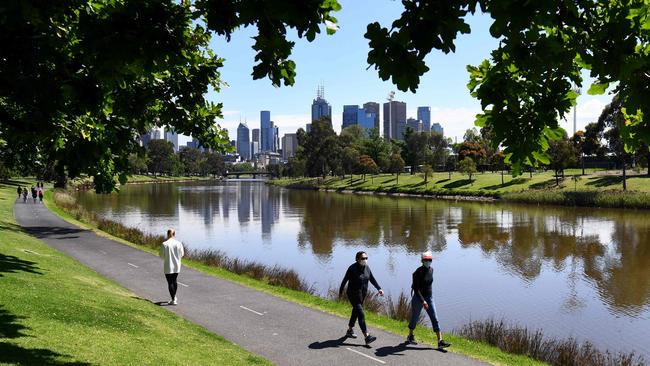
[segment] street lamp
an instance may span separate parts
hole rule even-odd
[[[576,105],[574,106],[574,110],[573,129],[573,134],[575,137],[575,135],[577,131],[577,96],[576,98]],[[572,91],[574,91],[578,96],[581,95],[581,89],[579,86],[575,85],[572,87]]]
[[[393,127],[392,124],[392,102],[395,96],[395,93],[396,92],[392,91],[388,94],[387,99],[389,106],[389,123],[388,128],[389,126],[389,130],[388,132],[384,132],[384,134],[389,136],[389,138],[395,136],[391,136]]]

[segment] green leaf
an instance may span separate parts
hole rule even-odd
[[[587,93],[590,95],[600,95],[604,94],[606,90],[609,86],[609,83],[593,83],[590,87]]]

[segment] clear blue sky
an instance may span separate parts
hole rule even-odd
[[[498,44],[487,32],[492,19],[485,15],[476,15],[469,20],[472,30],[472,34],[460,36],[456,43],[456,53],[446,55],[435,50],[425,61],[431,70],[423,76],[417,93],[401,92],[389,81],[380,81],[376,70],[367,68],[368,41],[363,37],[367,24],[376,21],[387,27],[402,11],[402,2],[386,0],[340,0],[343,9],[335,14],[339,22],[340,31],[329,37],[324,32],[311,43],[296,37],[295,33],[289,32],[289,37],[296,40],[292,58],[297,64],[296,84],[292,87],[274,88],[268,79],[253,80],[251,75],[255,52],[251,49],[255,28],[236,31],[228,44],[224,38],[215,37],[212,43],[213,50],[226,61],[221,71],[223,80],[230,85],[217,93],[211,92],[208,99],[224,104],[224,120],[218,122],[229,130],[231,139],[235,139],[238,122],[246,120],[250,129],[259,128],[259,110],[271,110],[271,119],[280,127],[280,136],[294,131],[309,122],[311,101],[315,98],[317,86],[322,82],[325,87],[325,97],[332,106],[334,129],[340,131],[342,109],[344,104],[362,104],[369,101],[383,103],[390,91],[396,91],[396,100],[407,102],[407,115],[415,117],[417,106],[432,106],[432,121],[443,124],[446,136],[461,138],[464,131],[472,127],[475,114],[480,112],[480,104],[470,96],[466,86],[468,79],[466,65],[481,63]],[[596,119],[603,107],[612,98],[608,96],[595,97],[584,95],[578,99],[578,129]],[[572,133],[572,122],[563,126]]]

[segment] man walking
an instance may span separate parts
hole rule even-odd
[[[175,239],[175,230],[171,228],[167,230],[167,240],[161,244],[160,255],[164,260],[164,271],[171,299],[168,303],[168,305],[177,305],[178,301],[176,296],[177,288],[177,278],[181,268],[181,259],[184,255],[184,248],[182,243]]]
[[[365,338],[366,346],[376,340],[376,337],[369,334],[366,325],[363,303],[367,294],[369,281],[376,288],[382,297],[384,293],[374,277],[370,268],[367,264],[368,256],[366,252],[360,251],[355,256],[356,261],[347,270],[341,284],[339,294],[340,298],[347,283],[348,284],[346,294],[352,306],[352,311],[345,337],[354,338],[358,336],[354,333],[353,328],[357,320]]]
[[[409,326],[409,334],[407,338],[407,343],[413,344],[417,344],[413,332],[421,313],[422,308],[424,308],[430,319],[434,331],[437,337],[439,349],[449,347],[451,344],[443,340],[435,310],[435,305],[432,299],[433,268],[431,267],[432,261],[432,253],[429,250],[421,255],[421,260],[422,266],[418,267],[413,274],[413,278],[412,289],[414,293],[412,299],[412,314]]]

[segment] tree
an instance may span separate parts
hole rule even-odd
[[[353,147],[358,149],[361,142],[366,136],[364,129],[358,124],[355,124],[342,129],[341,133],[339,137],[342,147]]]
[[[147,154],[149,162],[148,165],[148,170],[155,175],[160,174],[171,174],[174,166],[174,162],[175,154],[173,145],[171,142],[163,140],[151,140],[147,147]]]
[[[377,165],[373,159],[368,155],[361,155],[359,158],[359,168],[365,182],[366,178],[366,174],[376,174],[379,170],[378,166]]]
[[[279,164],[269,164],[266,169],[269,174],[274,178],[279,178],[282,176],[283,172],[283,166]]]
[[[376,129],[372,129],[370,132],[369,138],[362,141],[362,154],[365,154],[371,157],[373,160],[382,170],[387,171],[388,169],[389,156],[391,155],[391,146],[381,137]]]
[[[476,167],[476,165],[472,158],[468,157],[466,157],[459,163],[458,167],[458,171],[463,174],[468,175],[470,182],[472,182],[472,176],[477,172]]]
[[[289,158],[288,165],[288,175],[292,177],[301,177],[305,176],[306,172],[306,162],[304,158],[302,158],[301,154],[296,153],[298,154],[293,157]]]
[[[404,148],[405,161],[411,168],[411,174],[414,175],[419,166],[423,164],[425,159],[428,148],[428,134],[422,133],[418,133],[408,126],[404,135]]]
[[[404,161],[399,153],[395,153],[391,155],[390,160],[390,171],[391,173],[396,174],[396,184],[399,184],[399,174],[403,171],[405,166],[405,162]]]
[[[352,147],[348,146],[343,149],[342,164],[345,173],[350,174],[350,184],[352,181],[352,174],[359,169],[360,155],[359,151]]]
[[[194,135],[204,146],[230,150],[226,131],[213,123],[221,114],[222,105],[207,102],[204,97],[209,89],[220,90],[219,69],[223,63],[208,47],[213,33],[229,41],[233,31],[249,26],[258,28],[254,38],[255,62],[252,73],[254,79],[268,77],[275,86],[294,84],[296,64],[290,58],[294,42],[287,28],[295,29],[297,37],[313,41],[323,25],[328,34],[336,31],[336,18],[331,14],[342,8],[336,0],[288,1],[159,0],[154,2],[142,1],[93,0],[56,3],[26,0],[1,3],[0,38],[2,53],[0,93],[0,138],[17,150],[17,146],[30,146],[39,153],[21,150],[23,160],[37,153],[48,159],[42,166],[52,166],[62,184],[66,177],[87,173],[94,177],[96,190],[104,192],[114,189],[116,175],[122,182],[126,177],[128,154],[137,147],[136,137],[155,125],[172,127],[179,133]],[[588,89],[590,94],[603,94],[610,86],[620,97],[626,120],[620,131],[628,153],[650,140],[650,122],[642,117],[650,115],[650,91],[647,87],[650,71],[648,14],[650,6],[646,0],[614,1],[581,0],[564,2],[487,0],[451,1],[403,1],[404,11],[388,28],[376,22],[369,24],[365,33],[370,49],[367,60],[383,80],[391,79],[398,89],[416,91],[421,76],[429,70],[424,60],[431,51],[454,52],[456,36],[472,32],[465,19],[479,10],[493,18],[490,33],[500,44],[482,64],[468,67],[470,93],[480,101],[484,113],[477,114],[476,126],[493,128],[492,148],[503,145],[517,175],[524,164],[548,163],[548,142],[563,136],[557,120],[564,118],[577,98],[571,87],[583,85],[581,71],[588,69],[596,82]]]
[[[470,74],[469,90],[481,103],[483,110],[475,122],[478,127],[491,126],[494,132],[493,147],[503,146],[513,165],[513,173],[519,174],[524,163],[548,162],[548,142],[563,137],[557,120],[565,118],[578,95],[572,89],[573,85],[583,86],[581,71],[588,69],[596,82],[589,87],[588,94],[603,94],[610,85],[620,95],[623,107],[628,111],[628,123],[623,127],[622,134],[628,152],[632,151],[642,142],[650,143],[650,122],[642,117],[650,115],[650,91],[647,87],[650,76],[650,53],[646,50],[650,40],[650,30],[647,25],[650,4],[643,0],[633,0],[628,2],[587,0],[562,2],[535,1],[525,3],[501,0],[439,2],[433,0],[403,1],[404,11],[389,27],[383,27],[377,22],[370,24],[365,35],[369,40],[370,50],[367,61],[377,69],[381,79],[391,80],[402,91],[417,89],[421,76],[429,70],[424,59],[434,49],[447,53],[455,51],[455,40],[458,35],[472,32],[466,18],[478,11],[489,14],[492,19],[490,34],[499,40],[497,48],[491,52],[491,57],[477,66],[467,66]]]
[[[432,174],[433,174],[433,170],[431,166],[427,164],[423,166],[422,171],[424,175],[424,179],[425,185],[425,187],[428,181],[428,177]]]
[[[129,170],[128,170],[130,174],[141,174],[147,171],[148,161],[146,154],[144,152],[138,153],[134,152],[134,153],[129,154],[128,160]]]
[[[201,152],[201,151],[195,148],[183,148],[179,153],[180,162],[183,164],[185,174],[190,175],[196,175],[200,174],[202,170],[203,160],[205,157]]]
[[[428,163],[435,170],[437,166],[445,168],[447,156],[449,155],[449,148],[451,141],[450,139],[446,139],[443,135],[437,132],[431,132],[428,136],[428,150],[430,153]]]
[[[486,152],[482,145],[478,142],[468,141],[464,141],[460,146],[458,153],[461,161],[468,157],[472,159],[476,163],[483,161],[486,157]]]
[[[452,173],[454,171],[457,169],[457,162],[458,156],[456,155],[450,155],[446,157],[445,165],[445,169],[448,171],[449,177],[448,179],[451,179]]]
[[[328,174],[335,172],[340,164],[341,153],[341,149],[338,138],[332,127],[331,122],[327,117],[320,120],[312,122],[312,129],[302,137],[302,142],[298,141],[301,147],[306,161],[306,171],[309,176],[322,176],[323,178]]]
[[[550,158],[550,162],[549,167],[554,170],[556,181],[556,186],[559,186],[559,181],[560,177],[564,178],[564,170],[570,166],[576,164],[576,153],[572,143],[567,139],[565,134],[565,138],[561,140],[553,140],[549,142],[550,145],[548,151]]]
[[[222,175],[225,173],[225,164],[223,158],[220,153],[212,152],[204,152],[203,154],[204,158],[201,161],[201,169],[202,173],[206,175],[210,174],[214,177]]]
[[[501,173],[501,183],[503,186],[504,182],[504,169],[506,169],[505,156],[501,151],[494,153],[490,158],[490,165],[494,168],[498,169]]]
[[[626,178],[626,164],[630,161],[631,155],[626,150],[624,141],[622,135],[622,131],[627,122],[624,115],[623,106],[620,98],[616,95],[610,103],[604,108],[598,120],[598,124],[601,130],[607,128],[603,135],[607,143],[608,150],[614,155],[617,162],[621,167],[622,171],[622,175],[623,190],[627,189]]]
[[[222,105],[206,101],[205,96],[210,88],[219,91],[222,85],[218,72],[224,62],[209,47],[213,33],[230,41],[231,32],[245,26],[257,26],[258,31],[253,48],[256,52],[253,79],[268,77],[275,86],[294,84],[295,63],[289,59],[294,42],[288,39],[287,28],[295,29],[298,37],[312,41],[320,31],[320,25],[325,24],[328,33],[334,33],[336,20],[330,13],[340,9],[338,2],[328,0],[281,4],[274,1],[248,2],[226,2],[218,0],[174,1],[170,0],[146,1],[90,0],[53,3],[27,0],[3,2],[0,6],[0,26],[2,57],[0,64],[0,138],[12,146],[29,146],[53,166],[58,178],[57,185],[64,185],[67,179],[85,173],[93,176],[97,192],[108,192],[115,188],[115,176],[123,183],[128,172],[128,156],[138,148],[137,137],[154,126],[174,128],[177,133],[190,134],[199,139],[202,145],[220,151],[229,150],[227,131],[215,124],[214,120],[222,117]],[[33,159],[35,153],[23,150],[21,159]]]

